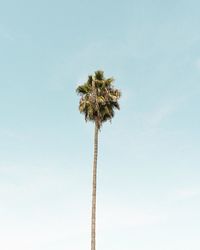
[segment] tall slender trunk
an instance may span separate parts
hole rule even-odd
[[[95,126],[94,143],[94,153],[93,170],[93,176],[92,193],[92,209],[91,226],[91,250],[95,250],[96,248],[96,195],[97,177],[97,165],[98,147],[98,127],[97,122],[95,122]]]

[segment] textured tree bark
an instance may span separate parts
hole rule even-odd
[[[97,177],[97,165],[98,147],[98,126],[97,122],[95,122],[95,126],[94,143],[94,153],[93,170],[93,175],[92,192],[92,209],[91,226],[91,250],[95,250],[96,248],[96,195]]]

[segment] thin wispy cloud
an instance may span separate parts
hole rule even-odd
[[[158,107],[151,112],[147,114],[145,120],[146,118],[146,123],[150,128],[154,128],[159,127],[160,124],[166,120],[169,119],[172,114],[176,112],[187,99],[184,95],[183,97],[179,97],[173,100],[170,100],[160,104]]]
[[[175,203],[174,202],[176,203],[176,201],[186,201],[186,202],[190,201],[194,199],[200,198],[200,187],[196,186],[197,187],[191,186],[187,186],[189,187],[185,187],[175,188],[167,193],[166,197],[165,202],[169,202],[171,205]]]
[[[200,70],[200,58],[198,59],[197,59],[195,63],[195,67],[199,70]]]
[[[115,206],[106,206],[104,203],[104,207],[100,209],[99,230],[115,230],[116,228],[125,229],[144,227],[151,225],[157,225],[165,223],[167,221],[167,217],[166,214],[156,211],[143,210],[135,209],[134,207],[128,206],[119,205]]]
[[[30,135],[24,134],[26,133],[21,133],[8,128],[4,129],[2,129],[4,128],[0,129],[0,137],[6,137],[8,138],[22,141],[27,139],[30,138]]]
[[[168,103],[168,104],[158,108],[157,110],[153,111],[153,113],[151,114],[148,122],[151,127],[154,127],[159,126],[162,121],[163,121],[174,112],[175,108],[173,104],[172,103]]]
[[[0,26],[0,37],[3,39],[7,40],[11,42],[13,42],[15,39],[14,35],[6,28],[2,26]]]
[[[200,198],[200,188],[184,188],[176,190],[175,195],[177,199],[190,199],[198,197]]]

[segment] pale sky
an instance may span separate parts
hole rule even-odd
[[[134,1],[86,1],[9,0],[0,2],[0,170],[0,250],[90,250],[91,175],[93,152],[93,124],[86,123],[78,111],[79,98],[75,92],[76,86],[86,80],[88,75],[99,69],[104,70],[106,76],[115,78],[115,86],[122,91],[121,111],[117,113],[112,123],[105,124],[100,133],[98,171],[97,224],[97,250],[200,250],[199,234],[200,226],[200,119],[199,113],[200,103],[200,2],[195,0],[187,1],[152,1],[148,0]]]

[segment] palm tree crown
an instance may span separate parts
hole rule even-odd
[[[79,107],[80,112],[84,114],[86,121],[94,121],[97,126],[99,130],[102,125],[102,123],[112,119],[114,116],[114,109],[120,109],[118,101],[122,93],[117,89],[115,89],[113,85],[114,79],[112,78],[104,78],[104,72],[99,70],[94,73],[94,75],[89,75],[87,81],[82,85],[78,86],[76,90],[81,96]]]

